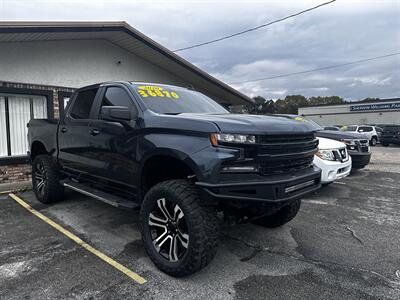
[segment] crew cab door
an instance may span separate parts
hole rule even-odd
[[[97,154],[93,157],[97,162],[96,164],[97,168],[93,173],[107,181],[114,187],[118,185],[123,185],[130,189],[134,194],[136,191],[136,183],[138,163],[136,159],[138,132],[138,128],[134,117],[132,121],[121,122],[115,121],[109,121],[102,119],[101,110],[102,106],[122,106],[130,108],[133,116],[138,114],[138,108],[133,97],[123,85],[109,85],[103,87],[101,91],[100,96],[96,102],[95,115],[90,124],[91,133],[88,139],[91,151]]]
[[[96,97],[99,91],[99,88],[87,88],[89,89],[80,90],[74,97],[71,104],[68,108],[64,118],[61,119],[58,131],[58,146],[59,150],[58,157],[60,163],[63,168],[78,174],[91,172],[92,169],[95,168],[96,159],[93,158],[94,154],[89,146],[89,141],[90,133],[89,128],[90,120]]]

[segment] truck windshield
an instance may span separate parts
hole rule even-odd
[[[320,124],[313,120],[307,118],[303,118],[306,120],[311,124],[314,126],[317,131],[323,130],[323,128]]]
[[[170,86],[160,85],[132,84],[132,85],[137,93],[143,101],[147,108],[157,113],[164,114],[198,113],[215,114],[225,114],[229,113],[226,109],[210,98],[198,92],[189,90],[182,88]]]

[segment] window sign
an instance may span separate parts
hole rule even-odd
[[[381,104],[374,104],[358,105],[354,105],[350,106],[350,111],[364,111],[377,110],[396,109],[400,109],[400,103],[383,103]]]

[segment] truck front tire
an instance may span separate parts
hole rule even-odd
[[[35,157],[32,163],[32,182],[33,190],[35,194],[37,199],[41,202],[46,204],[61,200],[63,196],[64,192],[64,187],[60,183],[61,178],[58,167],[51,156],[47,155],[39,155]]]
[[[302,200],[298,199],[285,206],[281,208],[277,211],[270,215],[265,216],[254,220],[254,223],[261,226],[269,228],[274,228],[279,227],[287,223],[293,219],[297,214],[300,208],[301,204],[301,201]]]
[[[149,190],[144,199],[140,213],[140,220],[142,235],[144,246],[150,258],[157,267],[164,272],[172,276],[180,277],[192,274],[204,267],[212,260],[216,253],[218,244],[219,227],[215,208],[209,206],[205,206],[201,200],[197,189],[194,185],[186,180],[170,180],[157,184]]]

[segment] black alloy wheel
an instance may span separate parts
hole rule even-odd
[[[35,191],[42,197],[45,195],[45,190],[47,187],[47,180],[45,168],[41,160],[37,161],[36,161],[34,168],[34,171],[32,175],[33,177],[33,183]]]
[[[148,219],[148,223],[150,227],[153,244],[157,252],[166,259],[171,262],[176,262],[184,256],[188,248],[189,242],[189,237],[187,224],[185,220],[185,216],[182,210],[178,204],[173,204],[169,202],[164,198],[162,198],[157,200],[155,205],[149,215]]]
[[[54,161],[52,157],[48,155],[39,155],[34,158],[32,165],[32,184],[36,197],[40,202],[45,203],[49,203],[61,200],[63,197],[64,191],[64,187],[60,183],[61,178],[58,166]]]
[[[211,205],[207,205],[200,195],[198,188],[191,181],[180,179],[174,179],[155,184],[146,194],[140,210],[140,221],[143,244],[147,253],[154,264],[162,271],[172,276],[179,277],[190,275],[204,267],[213,259],[217,250],[219,231],[219,225],[215,207]]]

